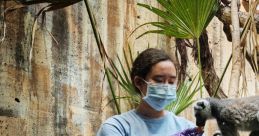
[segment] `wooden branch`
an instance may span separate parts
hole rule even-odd
[[[182,82],[181,83],[185,81],[187,74],[188,57],[187,52],[187,48],[185,48],[189,46],[185,41],[184,39],[176,38],[175,43],[176,41],[176,47],[179,53],[180,57],[180,63],[178,67],[179,67],[178,74],[179,72],[178,81]],[[177,54],[176,56],[178,56]]]
[[[217,14],[216,13],[216,17],[224,24],[226,24],[230,25],[231,23],[231,11],[230,7],[226,6],[221,6]],[[248,20],[249,14],[250,13],[244,12],[239,12],[238,15],[239,13],[240,27],[243,27],[246,22],[247,18]],[[256,25],[257,32],[259,32],[259,14],[255,14],[254,16]]]
[[[200,40],[201,57],[202,71],[202,76],[204,83],[204,85],[207,91],[210,96],[213,96],[220,81],[220,80],[216,73],[214,66],[214,61],[209,47],[208,36],[206,32],[204,32],[201,36],[199,40]],[[223,88],[219,88],[218,92],[216,96],[218,98],[227,98],[227,96],[222,89]],[[195,49],[194,47],[192,54],[194,58],[194,60],[198,61],[198,55],[197,46],[195,42],[194,44]]]

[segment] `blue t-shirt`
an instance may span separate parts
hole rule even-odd
[[[120,115],[116,115],[111,117],[104,122],[100,128],[97,134],[97,136],[170,136],[176,133],[180,132],[189,128],[194,128],[195,126],[193,123],[181,117],[176,116],[174,113],[167,111],[166,110],[166,114],[162,117],[153,119],[147,118],[137,113],[136,110],[131,110],[127,112]]]

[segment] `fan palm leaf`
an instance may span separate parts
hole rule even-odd
[[[172,36],[179,38],[194,39],[198,38],[207,26],[215,14],[218,9],[219,5],[219,4],[218,0],[157,0],[157,2],[163,6],[164,10],[159,9],[155,7],[145,4],[138,3],[138,5],[143,7],[147,9],[156,14],[165,20],[165,22],[153,22],[147,23],[144,25],[150,24],[157,27],[163,31],[157,31],[159,33],[163,33],[167,35]],[[157,32],[153,30],[148,31],[144,34],[151,33],[155,33]]]
[[[177,91],[177,100],[169,104],[166,108],[168,110],[173,112],[177,115],[180,114],[180,113],[194,102],[196,101],[193,99],[198,91],[198,82],[196,85],[194,84],[196,81],[196,77],[195,75],[194,80],[190,81],[187,80],[181,83],[178,88]]]
[[[165,22],[150,22],[143,25],[150,24],[160,29],[158,30],[151,30],[144,32],[141,36],[150,33],[154,33],[163,34],[171,36],[178,38],[193,39],[197,42],[198,58],[199,75],[200,85],[200,93],[202,98],[202,81],[201,70],[200,49],[199,38],[202,33],[214,16],[218,9],[219,5],[219,0],[156,0],[164,9],[162,10],[149,5],[145,4],[138,3],[138,5],[143,7],[158,15],[159,17],[163,18]]]

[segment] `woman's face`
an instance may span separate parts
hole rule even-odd
[[[157,83],[172,84],[176,84],[176,70],[174,64],[169,60],[165,60],[167,61],[162,61],[152,66],[151,70],[150,71],[147,75],[145,79],[147,81],[153,83]],[[142,92],[145,96],[146,94],[147,86],[146,84],[142,84],[140,88],[139,88]]]

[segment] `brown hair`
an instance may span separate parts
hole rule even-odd
[[[132,82],[135,87],[136,91],[139,92],[139,91],[134,84],[134,80],[135,76],[138,76],[144,79],[145,79],[147,75],[150,71],[153,65],[154,65],[162,61],[169,60],[173,62],[171,58],[165,51],[158,49],[153,48],[149,48],[140,53],[137,57],[133,63],[132,69],[131,72],[131,78]]]

